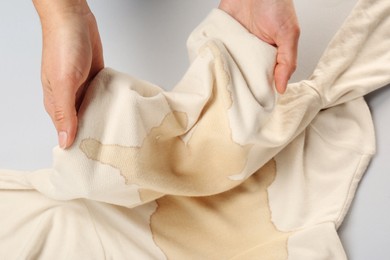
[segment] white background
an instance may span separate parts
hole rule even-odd
[[[29,170],[50,167],[51,161],[51,149],[57,143],[56,134],[49,118],[45,113],[42,102],[42,92],[40,86],[40,61],[41,35],[39,21],[31,1],[0,1],[0,168],[19,169]],[[153,82],[169,89],[177,82],[187,67],[187,59],[185,45],[186,38],[191,31],[219,1],[215,0],[115,0],[111,1],[95,0],[89,3],[98,21],[104,48],[106,65],[127,73]],[[369,95],[367,99],[372,110],[377,136],[377,153],[363,179],[357,193],[349,214],[339,232],[349,258],[353,260],[380,259],[390,259],[390,174],[390,125],[390,89],[386,88]],[[294,0],[302,29],[300,43],[298,69],[291,81],[298,81],[309,76],[328,42],[357,0]]]

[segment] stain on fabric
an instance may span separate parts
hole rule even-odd
[[[217,195],[202,197],[165,196],[157,200],[158,207],[151,218],[151,228],[155,242],[166,255],[168,259],[188,259],[188,255],[192,259],[269,259],[274,260],[287,259],[287,240],[290,234],[277,230],[271,219],[271,213],[268,200],[267,188],[274,181],[276,174],[276,162],[272,159],[242,184],[231,190]]]
[[[91,139],[85,139],[80,143],[80,148],[89,158],[119,169],[127,184],[137,184],[142,188],[153,192],[146,192],[140,199],[147,201],[155,198],[156,193],[194,196],[215,194],[229,189],[240,183],[227,177],[241,172],[245,166],[251,145],[242,146],[232,140],[232,133],[229,125],[228,110],[232,104],[232,100],[229,89],[230,77],[226,72],[220,50],[215,46],[210,44],[204,51],[211,51],[214,57],[212,64],[214,77],[212,94],[199,117],[191,136],[187,143],[183,142],[182,136],[189,131],[187,116],[184,112],[174,111],[167,114],[160,125],[151,129],[140,147],[130,147],[101,143],[97,140]]]

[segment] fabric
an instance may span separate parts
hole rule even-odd
[[[191,62],[187,72],[171,92],[167,92],[152,84],[109,69],[102,70],[91,83],[81,108],[78,135],[72,148],[65,150],[53,148],[53,168],[30,172],[0,171],[0,259],[282,259],[347,259],[336,231],[348,210],[359,181],[375,151],[374,131],[369,110],[362,96],[390,83],[390,1],[360,0],[323,55],[311,77],[307,80],[289,85],[286,93],[280,96],[274,93],[272,77],[276,51],[273,47],[259,40],[223,11],[214,9],[189,37],[188,46]]]

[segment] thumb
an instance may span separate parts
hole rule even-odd
[[[274,73],[275,77],[275,83],[277,91],[282,94],[285,92],[289,80],[296,68],[297,60],[297,51],[298,45],[299,31],[298,29],[295,31],[293,31],[287,34],[282,34],[282,37],[276,41],[277,49],[277,53],[275,71]]]
[[[295,50],[290,47],[285,48],[282,44],[282,46],[278,46],[278,50],[277,54],[275,72],[274,71],[275,77],[275,83],[277,91],[282,94],[285,92],[289,80],[296,68],[296,50]]]
[[[51,93],[45,93],[44,101],[46,110],[50,116],[57,131],[58,135],[58,141],[60,148],[65,149],[69,147],[73,144],[76,135],[77,129],[77,114],[75,106],[76,95],[73,87],[67,87],[63,84],[51,86]]]

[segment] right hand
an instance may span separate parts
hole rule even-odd
[[[281,94],[285,92],[289,79],[295,70],[297,61],[297,50],[300,31],[298,21],[295,10],[294,5],[292,0],[221,0],[219,8],[229,14],[260,39],[276,47],[277,47],[276,65],[274,70],[275,86],[277,90]]]
[[[72,145],[76,136],[78,120],[77,117],[77,108],[82,98],[87,84],[104,66],[102,47],[96,21],[87,4],[85,1],[65,0],[35,0],[34,4],[37,10],[41,20],[43,39],[42,62],[41,74],[44,98],[44,105],[54,124],[58,134],[59,146],[64,149]]]

